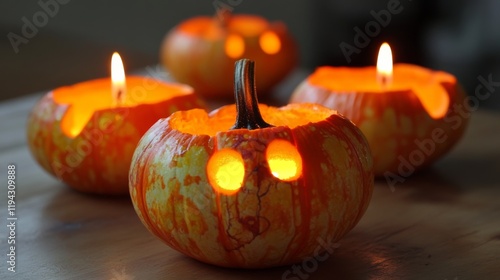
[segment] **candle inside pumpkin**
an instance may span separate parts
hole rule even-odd
[[[112,77],[93,80],[58,88],[48,93],[34,106],[28,119],[28,144],[33,155],[43,168],[73,188],[85,192],[103,194],[128,194],[128,172],[134,148],[144,133],[157,120],[168,116],[175,111],[204,107],[202,102],[196,97],[192,88],[186,85],[162,82],[148,77],[130,76],[126,77],[121,60],[116,53],[112,59]]]
[[[454,76],[442,71],[436,71],[415,65],[399,63],[393,65],[391,51],[388,44],[382,44],[376,67],[338,67],[324,66],[318,68],[295,89],[290,99],[290,103],[317,103],[336,110],[348,118],[359,127],[367,138],[373,155],[376,175],[381,176],[388,172],[406,174],[404,170],[415,170],[432,162],[447,152],[464,133],[465,123],[454,109],[455,105],[463,104],[466,95]],[[405,162],[413,162],[409,169]],[[422,148],[423,143],[427,143],[426,147]]]
[[[342,67],[320,67],[308,79],[310,84],[324,87],[333,92],[374,93],[385,94],[393,92],[399,92],[412,91],[418,98],[427,112],[432,118],[436,119],[444,117],[449,107],[450,100],[449,95],[446,89],[442,84],[456,84],[456,78],[452,75],[442,71],[435,71],[415,65],[399,63],[392,65],[392,57],[389,48],[389,52],[380,51],[377,67],[362,67],[358,68]]]
[[[115,108],[128,108],[137,106],[143,104],[153,104],[179,96],[190,94],[192,90],[188,87],[180,84],[169,84],[145,77],[133,76],[125,77],[122,60],[116,52],[112,59],[111,78],[98,79],[56,89],[52,92],[55,103],[69,106],[61,121],[61,128],[64,134],[72,138],[76,137],[87,124],[95,112]]]

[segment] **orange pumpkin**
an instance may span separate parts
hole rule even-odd
[[[232,76],[235,61],[244,57],[252,59],[259,65],[267,65],[257,71],[257,86],[262,91],[268,91],[286,76],[297,64],[297,48],[295,43],[282,22],[271,23],[261,17],[253,15],[233,15],[224,12],[224,18],[202,16],[189,19],[172,29],[165,38],[161,47],[160,54],[161,62],[177,81],[193,86],[198,94],[208,98],[233,98],[233,85],[232,80],[226,78]]]
[[[373,189],[373,167],[369,147],[361,131],[348,120],[334,111],[315,104],[291,105],[279,108],[258,104],[254,89],[252,61],[242,60],[237,62],[235,88],[236,106],[225,106],[208,114],[200,109],[176,112],[169,117],[158,121],[142,138],[134,154],[130,175],[130,193],[134,207],[143,224],[154,234],[174,249],[200,261],[226,267],[258,268],[290,264],[322,252],[318,240],[337,241],[355,226],[367,208]]]
[[[373,155],[376,175],[398,180],[431,163],[443,155],[456,144],[464,132],[467,122],[454,107],[464,103],[465,93],[453,75],[439,71],[434,71],[418,66],[406,64],[395,64],[392,84],[385,88],[377,83],[375,78],[377,74],[374,67],[353,68],[341,67],[320,67],[296,88],[290,100],[291,103],[314,102],[336,110],[354,122],[363,132],[370,144]]]
[[[109,78],[90,81],[56,89],[48,93],[34,106],[28,119],[27,129],[28,145],[33,156],[44,169],[78,191],[102,194],[128,194],[128,173],[133,152],[142,135],[160,118],[166,117],[176,110],[203,107],[190,86],[163,83],[144,77],[128,77],[127,80],[128,94],[122,104],[116,106],[110,92],[112,82]]]

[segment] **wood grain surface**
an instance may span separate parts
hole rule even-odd
[[[26,145],[25,128],[27,113],[42,94],[37,94],[0,104],[0,177],[1,187],[0,228],[1,262],[0,279],[101,279],[124,280],[161,279],[399,279],[500,279],[500,114],[484,111],[474,112],[464,138],[449,154],[431,167],[412,176],[391,190],[384,180],[378,180],[370,206],[360,223],[343,239],[333,246],[333,252],[325,261],[315,262],[310,260],[298,265],[261,270],[243,270],[219,268],[195,261],[169,248],[147,231],[136,215],[128,198],[110,198],[91,196],[75,192],[43,171],[31,157]],[[15,164],[17,173],[16,204],[17,225],[16,230],[16,273],[7,271],[7,187],[7,164]]]

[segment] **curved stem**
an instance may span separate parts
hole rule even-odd
[[[241,59],[235,62],[234,90],[237,110],[237,118],[235,124],[231,129],[249,129],[249,130],[261,128],[272,127],[272,126],[263,120],[259,109],[255,85],[254,66],[255,65],[254,61],[247,59]]]

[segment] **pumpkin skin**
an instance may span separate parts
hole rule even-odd
[[[102,89],[110,87],[111,83],[110,79],[100,79],[81,83],[72,86],[59,88],[48,93],[34,106],[28,118],[27,127],[28,146],[34,158],[45,170],[76,190],[88,193],[111,195],[128,195],[128,173],[134,149],[142,136],[157,120],[179,109],[203,108],[203,105],[195,95],[191,87],[180,85],[159,83],[156,88],[149,91],[139,99],[144,99],[141,104],[127,105],[116,107],[109,106],[95,111],[80,132],[72,138],[62,130],[65,115],[71,115],[71,104],[66,103],[65,96],[78,92],[87,95],[97,95],[100,100],[105,99],[105,94]],[[156,85],[157,81],[148,78],[127,76],[127,84],[131,86]],[[176,96],[169,97],[168,90],[176,90]]]
[[[358,128],[347,119],[334,111],[319,105],[309,104],[293,105],[277,108],[259,104],[258,108],[265,119],[275,126],[271,127],[250,129],[242,128],[230,129],[238,113],[234,105],[224,106],[210,113],[197,109],[176,112],[169,117],[158,121],[142,138],[134,154],[130,176],[130,192],[135,211],[148,230],[172,248],[200,261],[224,267],[259,268],[284,265],[298,262],[318,251],[318,239],[337,241],[353,228],[361,218],[369,203],[373,188],[373,170],[371,154],[366,140]],[[214,154],[229,148],[241,155],[245,172],[241,188],[230,194],[219,191],[210,182],[207,165]],[[273,176],[266,161],[265,151],[275,139],[282,139],[292,144],[301,156],[303,166],[301,176],[295,180],[283,181]]]
[[[394,70],[402,72],[401,76],[411,79],[419,80],[423,84],[429,84],[443,89],[448,100],[446,107],[440,108],[441,116],[434,115],[425,108],[424,103],[413,88],[390,90],[359,90],[360,86],[352,82],[350,86],[346,86],[346,82],[339,86],[342,90],[335,88],[334,84],[344,77],[343,71],[353,71],[342,67],[320,67],[312,74],[296,87],[290,99],[290,103],[317,103],[336,110],[351,120],[362,130],[370,145],[373,156],[376,176],[383,176],[387,178],[405,176],[420,168],[427,166],[445,154],[456,144],[463,134],[467,126],[468,118],[464,118],[454,107],[464,105],[466,94],[453,76],[447,73],[429,70],[418,66],[405,64],[394,64]],[[371,67],[357,69],[360,73],[351,73],[351,80],[365,81],[370,79],[360,79],[359,76],[375,76],[375,69]],[[323,83],[329,79],[330,85]],[[372,85],[372,89],[378,88]],[[441,98],[436,96],[435,100]]]
[[[249,58],[255,61],[257,65],[267,65],[257,71],[257,86],[261,92],[267,92],[280,81],[297,65],[298,55],[296,44],[282,22],[271,23],[261,17],[253,15],[228,15],[222,21],[215,17],[202,16],[189,19],[176,26],[166,35],[160,50],[160,61],[176,80],[194,87],[197,93],[206,98],[224,98],[229,99],[233,97],[233,81],[226,77],[232,77],[235,61],[243,57]],[[270,32],[274,34],[273,39],[279,38],[280,49],[277,53],[269,54],[264,51],[259,42],[260,38]],[[225,47],[231,38],[235,36],[241,39],[245,50],[235,57],[231,57],[226,54]]]

